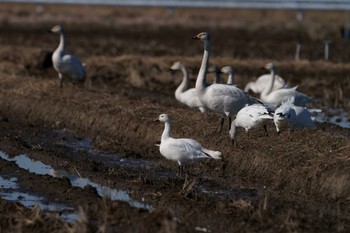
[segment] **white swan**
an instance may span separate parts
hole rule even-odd
[[[265,64],[265,68],[268,69],[271,73],[269,86],[262,91],[260,95],[260,99],[265,103],[272,107],[273,108],[277,108],[284,101],[286,101],[292,97],[296,96],[296,90],[298,86],[293,87],[291,88],[287,87],[278,89],[277,90],[273,90],[275,79],[275,66],[271,63]]]
[[[183,79],[181,83],[178,87],[175,92],[175,98],[181,103],[186,105],[191,108],[198,108],[203,114],[206,110],[204,106],[199,99],[196,93],[196,92],[195,88],[192,88],[188,89],[189,81],[188,73],[184,64],[178,61],[177,61],[169,68],[174,71],[177,70],[181,70],[183,74]]]
[[[55,25],[51,30],[51,32],[55,33],[60,35],[60,41],[59,45],[52,55],[52,59],[53,65],[55,69],[58,73],[60,81],[60,87],[62,88],[63,84],[63,80],[64,76],[68,77],[72,79],[74,83],[77,81],[84,81],[86,74],[85,68],[85,64],[82,64],[80,60],[76,56],[67,54],[65,54],[65,36],[62,27],[59,25]]]
[[[166,114],[161,114],[156,121],[165,122],[165,127],[161,137],[161,140],[159,148],[161,154],[167,159],[172,160],[177,162],[179,166],[178,175],[182,176],[181,175],[183,171],[183,165],[189,163],[206,159],[222,159],[222,153],[218,151],[209,150],[204,148],[196,141],[192,139],[184,138],[180,138],[176,139],[171,137],[171,118]]]
[[[254,105],[247,106],[241,109],[237,114],[236,118],[232,122],[231,127],[229,133],[233,143],[235,139],[237,131],[236,129],[237,127],[241,127],[245,129],[249,136],[249,130],[253,128],[256,128],[263,127],[266,135],[267,135],[267,133],[266,124],[267,120],[273,120],[273,114],[264,106],[260,104],[252,104]]]
[[[260,99],[265,103],[270,105],[272,107],[278,107],[283,101],[287,101],[289,99],[294,96],[295,100],[294,103],[298,106],[304,106],[311,101],[312,101],[312,98],[303,93],[297,91],[298,86],[297,86],[290,88],[287,85],[279,89],[274,90],[276,78],[275,72],[275,68],[274,64],[270,63],[267,63],[264,68],[270,71],[271,72],[270,77],[270,86],[269,86],[262,91],[260,95]]]
[[[225,116],[231,121],[231,116],[235,115],[242,108],[247,104],[249,105],[258,102],[255,100],[242,90],[233,85],[221,84],[213,84],[208,86],[206,82],[206,77],[207,73],[211,42],[210,38],[210,34],[206,32],[202,32],[192,38],[203,41],[204,45],[204,52],[202,61],[200,69],[197,78],[195,87],[197,92],[198,97],[205,107],[215,112],[220,113],[221,121],[219,131],[221,131]],[[229,126],[230,128],[231,123],[229,121]]]
[[[294,97],[292,97],[286,101],[283,102],[281,106],[276,109],[274,115],[274,122],[276,129],[277,133],[280,133],[282,129],[291,128],[289,129],[304,128],[315,128],[315,124],[313,120],[311,112],[306,108],[305,107],[295,106],[294,103]]]
[[[265,74],[260,76],[255,80],[257,81],[252,81],[247,83],[244,89],[245,92],[249,92],[250,90],[256,94],[260,94],[263,90],[269,87],[271,78],[271,74]],[[275,90],[283,88],[288,86],[287,82],[281,77],[280,76],[275,74],[275,78],[272,90]]]
[[[232,85],[234,85],[234,71],[232,67],[233,66],[224,66],[221,70],[221,72],[228,75],[228,77],[227,84]]]

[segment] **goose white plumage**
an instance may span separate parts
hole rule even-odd
[[[232,67],[233,66],[224,66],[223,68],[222,66],[221,72],[228,75],[228,77],[227,84],[230,85],[234,85],[234,71]]]
[[[183,170],[183,165],[186,164],[205,159],[222,159],[222,153],[218,151],[215,151],[204,148],[201,144],[196,141],[192,139],[184,138],[178,138],[176,139],[171,137],[171,118],[166,114],[161,114],[156,121],[164,122],[165,124],[164,130],[162,134],[159,149],[161,154],[167,159],[172,160],[177,162],[179,166],[179,174],[180,176]]]
[[[219,131],[221,131],[224,120],[225,117],[229,117],[230,122],[232,116],[237,114],[237,112],[247,104],[249,105],[258,102],[255,100],[242,90],[237,87],[233,85],[221,84],[213,84],[208,86],[206,82],[206,78],[208,67],[211,43],[210,34],[206,32],[202,32],[192,38],[194,39],[202,41],[204,45],[204,51],[201,66],[197,78],[195,87],[197,92],[198,97],[205,107],[215,112],[220,113],[221,121]],[[229,122],[229,126],[232,124]]]
[[[188,89],[189,83],[189,78],[188,73],[184,64],[179,61],[177,61],[169,68],[174,71],[177,70],[181,70],[183,74],[183,79],[179,86],[178,87],[175,92],[175,98],[181,103],[186,105],[191,108],[198,108],[203,114],[206,110],[204,106],[199,99],[196,92],[195,88],[192,88]]]
[[[312,118],[312,115],[308,109],[304,107],[294,105],[294,97],[291,97],[291,98],[281,104],[281,106],[276,109],[274,115],[274,122],[276,129],[276,130],[279,134],[283,129],[289,128],[291,129],[302,128],[315,128],[315,124]]]
[[[245,129],[245,130],[249,135],[249,130],[260,127],[264,128],[265,133],[267,136],[266,123],[269,120],[273,120],[273,116],[271,112],[263,105],[259,104],[252,104],[254,105],[247,106],[241,109],[237,114],[236,118],[232,121],[231,126],[229,133],[232,140],[232,143],[234,143],[237,132],[237,127],[241,127]]]
[[[79,81],[80,82],[84,81],[86,74],[85,66],[79,59],[79,58],[73,55],[65,54],[65,46],[66,48],[65,36],[62,28],[60,25],[56,25],[51,29],[51,33],[52,32],[60,35],[60,41],[59,45],[52,55],[52,59],[53,65],[55,69],[58,73],[60,81],[60,87],[64,86],[63,85],[63,78],[66,77],[71,78],[73,82]]]

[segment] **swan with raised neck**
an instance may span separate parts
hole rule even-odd
[[[197,78],[195,87],[197,92],[198,97],[205,107],[215,112],[220,113],[221,120],[220,124],[219,131],[221,131],[224,120],[225,117],[229,117],[229,129],[231,125],[231,117],[235,115],[244,106],[259,102],[255,100],[242,90],[237,87],[233,85],[221,84],[217,84],[207,85],[206,78],[210,53],[211,43],[211,38],[209,32],[202,32],[192,38],[203,42],[204,46],[204,51],[200,69]]]

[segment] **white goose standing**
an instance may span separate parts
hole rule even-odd
[[[179,61],[177,61],[169,68],[174,71],[177,70],[181,70],[183,74],[183,79],[179,86],[178,87],[175,92],[175,98],[181,103],[186,105],[191,108],[198,108],[203,114],[206,110],[204,106],[199,99],[196,92],[195,88],[192,88],[188,89],[189,81],[188,73],[184,64]]]
[[[180,138],[176,139],[171,137],[171,118],[166,114],[161,114],[156,121],[164,122],[165,124],[164,130],[161,137],[161,141],[159,147],[160,153],[167,159],[172,160],[177,162],[179,166],[178,175],[182,176],[181,175],[183,171],[183,165],[193,162],[198,161],[205,159],[222,159],[222,153],[218,151],[215,151],[203,148],[201,144],[196,141],[192,139],[184,138]]]
[[[65,49],[66,45],[65,40],[65,36],[62,27],[59,25],[55,25],[51,30],[51,32],[55,33],[60,35],[60,41],[59,45],[52,55],[52,59],[53,65],[55,69],[58,73],[60,81],[60,87],[62,88],[63,84],[63,80],[64,76],[68,77],[72,79],[74,83],[77,81],[81,82],[84,81],[86,74],[85,68],[85,64],[83,65],[79,59],[79,58],[73,55],[65,54]]]
[[[231,125],[231,117],[235,115],[242,108],[246,105],[249,105],[258,102],[255,100],[242,90],[233,85],[221,84],[213,84],[208,86],[206,82],[206,77],[208,68],[208,64],[210,52],[211,43],[210,34],[206,32],[202,32],[192,38],[194,39],[201,40],[204,44],[204,52],[202,61],[200,69],[197,78],[195,87],[199,98],[206,108],[219,113],[221,118],[219,130],[221,132],[225,116],[226,117],[229,117],[229,128]]]

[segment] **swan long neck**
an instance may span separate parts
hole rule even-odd
[[[60,56],[63,56],[64,54],[65,49],[66,45],[65,36],[63,31],[61,32],[60,33],[60,41],[59,45],[56,50],[57,51],[59,52]]]
[[[234,82],[234,74],[231,72],[229,72],[228,77],[227,84],[233,84]]]
[[[205,40],[204,43],[204,52],[201,65],[197,78],[195,87],[198,92],[202,92],[206,87],[207,86],[206,82],[206,78],[208,66],[210,51],[210,46],[211,48],[210,42],[209,40]]]
[[[169,139],[171,134],[171,122],[169,121],[170,122],[165,122],[165,125],[164,130],[161,137],[161,141]]]
[[[188,89],[189,82],[189,78],[188,73],[185,67],[183,66],[181,66],[181,70],[183,74],[183,79],[181,83],[178,87],[175,92],[175,96],[176,96],[182,93]]]
[[[271,93],[272,90],[274,85],[275,77],[275,70],[273,67],[271,70],[271,79],[269,87],[263,90],[264,91],[260,94],[263,96],[266,96]]]

